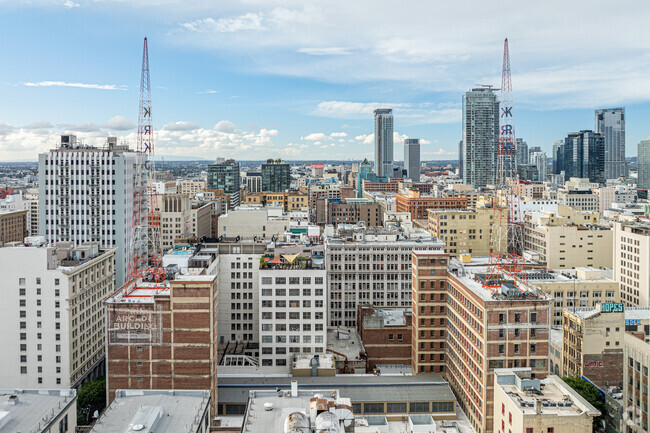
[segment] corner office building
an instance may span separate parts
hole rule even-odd
[[[127,146],[118,146],[116,137],[108,137],[106,147],[99,148],[82,145],[74,135],[62,135],[58,147],[39,155],[39,235],[44,236],[48,242],[70,241],[77,245],[87,242],[99,242],[102,248],[117,248],[115,259],[116,284],[120,287],[125,281],[132,227],[135,169],[136,163],[144,163],[143,157],[131,152]]]

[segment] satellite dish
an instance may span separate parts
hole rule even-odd
[[[132,428],[133,431],[142,431],[144,429],[144,425],[142,424],[134,424]]]

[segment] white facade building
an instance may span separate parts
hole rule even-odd
[[[329,326],[356,327],[357,305],[362,304],[372,304],[376,306],[412,306],[412,251],[422,250],[443,252],[444,243],[434,238],[427,232],[421,233],[422,237],[416,236],[421,232],[414,231],[410,233],[399,229],[365,230],[357,228],[351,230],[343,229],[325,238],[326,264],[328,273],[327,292]]]
[[[315,268],[310,264],[305,268],[286,264],[259,270],[260,288],[260,320],[260,366],[290,366],[293,355],[301,353],[306,354],[324,353],[326,348],[327,322],[327,311],[326,270]]]
[[[650,223],[632,222],[628,223],[614,222],[613,226],[614,232],[614,254],[613,258],[614,268],[614,279],[620,283],[621,301],[627,306],[650,307]]]
[[[3,349],[0,353],[0,382],[4,387],[27,388],[56,388],[75,387],[88,378],[93,378],[105,374],[103,366],[105,351],[104,339],[105,329],[103,298],[115,290],[114,269],[115,249],[101,251],[96,244],[86,244],[74,248],[71,243],[60,242],[57,246],[19,246],[0,248],[0,272],[3,277],[3,301],[0,305],[0,345]],[[43,240],[27,238],[35,245],[40,244]]]
[[[135,169],[136,162],[145,158],[129,151],[127,146],[118,146],[116,137],[108,137],[106,148],[95,148],[79,144],[75,135],[62,135],[59,147],[39,156],[39,235],[44,236],[48,242],[70,241],[77,245],[87,242],[99,242],[102,248],[117,248],[115,259],[116,284],[120,286],[125,282],[132,230]]]

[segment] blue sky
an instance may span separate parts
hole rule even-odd
[[[650,33],[647,29],[650,2],[573,1],[517,2],[345,1],[200,1],[142,0],[138,1],[76,0],[19,2],[0,0],[0,102],[0,160],[36,159],[37,153],[52,147],[61,132],[75,132],[89,144],[101,144],[108,134],[121,136],[134,145],[143,36],[149,39],[157,154],[214,158],[221,156],[250,160],[279,156],[288,159],[354,159],[372,156],[372,109],[383,106],[395,108],[395,160],[402,160],[402,137],[423,138],[422,159],[454,159],[461,134],[461,101],[463,92],[477,84],[500,84],[503,38],[509,37],[514,93],[516,134],[533,146],[540,146],[549,153],[555,140],[563,138],[569,131],[594,128],[593,109],[614,106],[626,106],[627,156],[636,155],[636,144],[650,134]]]

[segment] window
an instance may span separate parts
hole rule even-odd
[[[426,413],[429,412],[429,403],[427,402],[410,402],[409,412],[413,413],[414,412],[422,412]]]
[[[432,412],[435,413],[449,413],[454,412],[454,403],[452,402],[433,402],[432,405]]]
[[[515,313],[514,315],[514,319],[515,323],[520,323],[521,321],[521,313]]]
[[[530,322],[532,323],[536,323],[537,321],[537,313],[535,312],[531,312],[530,315]]]
[[[554,433],[554,428],[552,427],[548,427],[547,429],[547,433]]]
[[[406,413],[407,411],[407,407],[406,403],[387,403],[386,413]]]
[[[323,277],[315,277],[315,284],[323,284]]]
[[[526,428],[526,433],[533,433],[533,428]]]

